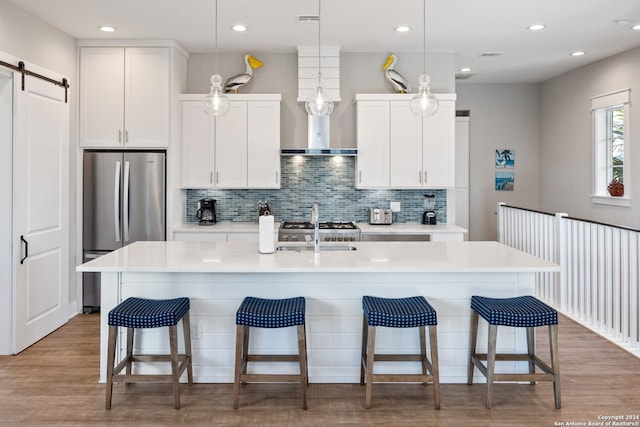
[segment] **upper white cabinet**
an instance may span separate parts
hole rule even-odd
[[[101,148],[165,148],[169,146],[170,136],[171,66],[171,53],[169,47],[81,47],[80,52],[80,143],[82,147]]]
[[[187,188],[280,188],[280,95],[243,95],[229,94],[231,109],[226,115],[214,118],[207,115],[202,108],[202,99],[204,95],[182,95],[182,187]]]
[[[358,154],[356,172],[356,188],[452,188],[455,184],[455,95],[437,95],[440,105],[436,115],[428,117],[419,117],[412,114],[409,107],[410,101],[414,94],[360,94],[356,96],[357,108],[357,136]]]

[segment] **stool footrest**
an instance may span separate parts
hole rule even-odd
[[[248,362],[298,362],[300,359],[298,355],[257,355],[247,355],[246,360]]]
[[[421,361],[425,360],[425,357],[419,354],[374,354],[374,361]]]
[[[422,383],[433,382],[433,375],[413,374],[371,374],[371,381],[375,383],[378,382],[411,382]]]
[[[150,362],[171,361],[171,357],[169,355],[165,356],[161,355],[135,355],[128,359],[126,358],[117,365],[113,371],[113,382],[123,382],[134,383],[138,382],[159,383],[169,383],[173,382],[173,374],[119,374],[128,364],[130,362],[136,362],[145,361]],[[191,357],[186,355],[179,355],[178,358],[179,363],[177,375],[179,377],[182,375],[191,362]]]
[[[529,361],[534,363],[538,367],[548,374],[554,374],[553,369],[545,362],[536,355],[520,354],[496,354],[495,361]],[[481,353],[475,353],[470,356],[480,361],[487,361],[487,354]]]
[[[243,383],[247,382],[262,383],[282,382],[299,383],[301,379],[301,374],[241,374],[240,377],[240,382]]]

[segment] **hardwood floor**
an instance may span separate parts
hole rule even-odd
[[[239,410],[232,410],[232,384],[195,384],[191,387],[182,386],[181,410],[174,410],[170,385],[138,384],[127,387],[121,384],[114,385],[113,405],[110,411],[104,409],[104,385],[98,383],[99,348],[99,317],[95,315],[77,315],[66,325],[17,356],[0,356],[0,425],[58,426],[111,425],[164,426],[177,425],[333,425],[536,426],[565,426],[572,422],[598,422],[600,416],[639,416],[640,360],[572,321],[561,317],[559,338],[562,382],[562,409],[555,410],[551,383],[540,383],[534,387],[520,384],[497,384],[494,394],[494,407],[488,411],[485,407],[485,384],[442,384],[441,389],[442,408],[438,411],[433,408],[432,387],[409,384],[374,384],[371,410],[364,409],[364,388],[356,384],[309,384],[308,411],[301,410],[297,385],[248,384],[242,391]],[[548,357],[546,328],[538,328],[538,348],[541,355]],[[640,420],[636,419],[630,425],[640,425]]]

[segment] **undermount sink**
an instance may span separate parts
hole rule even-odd
[[[313,251],[315,247],[306,245],[280,245],[276,247],[276,251],[293,251],[297,252],[308,251]],[[345,245],[320,245],[320,251],[354,251],[358,249],[355,246]]]

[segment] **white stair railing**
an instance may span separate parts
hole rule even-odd
[[[570,217],[564,213],[552,214],[510,206],[500,203],[498,207],[498,240],[507,245],[561,265],[561,273],[539,273],[536,282],[536,295],[563,313],[640,357],[640,275],[639,271],[640,257],[640,230]]]

